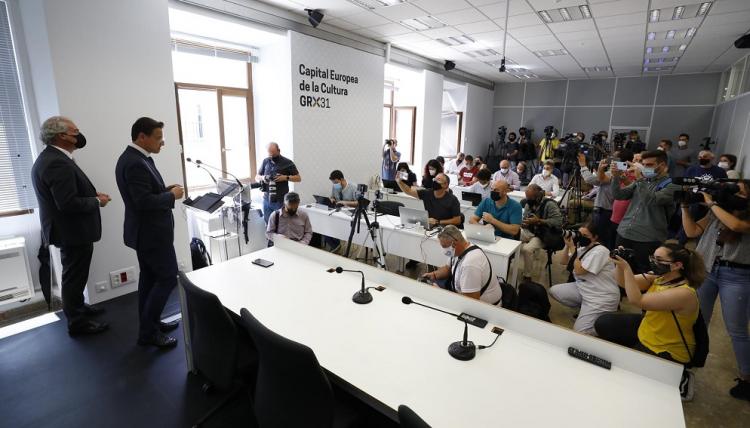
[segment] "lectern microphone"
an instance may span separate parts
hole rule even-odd
[[[202,164],[200,160],[193,161],[191,158],[186,158],[186,161],[195,165],[199,169],[201,169]],[[217,181],[213,174],[207,169],[206,168],[202,168],[203,170],[207,172],[214,183],[217,183]]]

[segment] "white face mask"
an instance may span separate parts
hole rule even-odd
[[[545,169],[541,171],[543,172],[542,173],[543,177],[549,177],[551,175],[551,171]]]
[[[509,168],[501,168],[500,170],[503,175],[504,175],[508,174],[509,170]]]
[[[730,167],[728,162],[722,161],[721,160],[718,164],[719,167],[725,170],[729,170]]]
[[[666,150],[662,147],[660,146],[656,148],[658,149],[656,150],[662,151]]]
[[[455,255],[455,249],[451,246],[452,247],[445,248],[445,252],[444,253],[446,257],[453,258]]]
[[[428,171],[431,176],[435,176],[436,174],[436,169],[434,169],[430,168]]]
[[[688,143],[686,141],[680,140],[678,143],[679,147],[682,148],[687,147]]]

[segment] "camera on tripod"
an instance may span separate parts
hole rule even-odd
[[[681,204],[695,204],[704,202],[704,197],[700,192],[708,193],[720,207],[728,211],[748,210],[749,206],[748,199],[740,197],[737,193],[741,190],[737,183],[741,180],[721,179],[714,181],[703,181],[697,178],[681,177],[677,177],[672,180],[674,184],[685,186],[684,190],[674,191],[674,197],[675,201]]]
[[[545,137],[548,141],[556,137],[557,131],[552,125],[548,125],[543,130]]]
[[[499,144],[503,144],[505,142],[507,133],[507,127],[503,125],[498,128],[497,137],[498,142]]]

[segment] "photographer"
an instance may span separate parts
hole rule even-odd
[[[637,176],[642,176],[631,184],[624,187],[620,186],[624,171],[617,170],[616,165],[612,165],[612,193],[615,199],[631,201],[624,216],[617,229],[616,245],[635,250],[635,257],[633,261],[633,268],[636,273],[647,272],[649,267],[648,257],[667,237],[668,220],[674,212],[674,192],[681,188],[671,183],[671,179],[667,174],[666,154],[661,151],[648,151],[641,154],[642,169],[635,164],[631,164],[629,170]]]
[[[518,160],[519,152],[519,144],[517,140],[516,132],[510,132],[508,135],[508,140],[506,144],[506,154],[505,159],[509,160],[512,167],[516,167],[515,166]]]
[[[748,331],[748,317],[750,313],[750,211],[748,207],[748,184],[740,181],[738,194],[721,196],[721,202],[717,204],[709,193],[701,193],[710,210],[706,216],[697,221],[692,218],[687,205],[682,204],[682,223],[687,236],[691,238],[701,237],[695,250],[704,256],[704,265],[707,276],[698,291],[701,311],[707,325],[710,321],[718,294],[721,301],[722,314],[727,331],[732,341],[739,372],[738,384],[729,391],[730,395],[739,399],[750,400],[750,335]]]
[[[462,228],[461,219],[461,213],[459,201],[449,190],[449,178],[444,173],[439,173],[432,181],[432,187],[429,189],[417,189],[413,187],[408,187],[398,176],[396,181],[402,191],[408,195],[423,201],[424,207],[428,214],[430,226],[443,225],[455,225]]]
[[[698,253],[673,242],[665,242],[659,246],[649,258],[650,269],[653,273],[636,275],[628,262],[619,256],[615,256],[616,271],[615,276],[617,281],[625,290],[630,303],[643,310],[645,314],[609,314],[601,316],[595,324],[595,329],[600,338],[639,350],[681,364],[689,363],[696,350],[696,339],[692,328],[699,315],[699,303],[696,289],[702,284],[705,275],[702,257]],[[694,374],[685,370],[680,385],[681,396],[685,402],[692,399]]]
[[[542,188],[535,184],[530,184],[525,191],[527,197],[521,202],[524,212],[520,236],[522,243],[521,252],[524,259],[524,279],[529,281],[533,270],[533,263],[536,251],[540,249],[545,249],[545,241],[555,237],[547,234],[559,234],[562,239],[561,229],[563,217],[556,202],[546,197]]]
[[[544,131],[545,133],[545,138],[542,139],[539,144],[539,154],[538,158],[540,159],[542,163],[546,162],[548,160],[553,160],[555,152],[558,148],[560,144],[560,141],[557,136],[557,130],[550,126],[547,126]]]
[[[631,130],[628,136],[628,140],[624,144],[624,148],[628,149],[634,153],[640,153],[646,150],[646,144],[641,141],[639,134],[636,130]]]
[[[580,309],[574,325],[574,330],[585,334],[596,335],[594,323],[601,314],[617,311],[620,299],[620,292],[614,277],[615,266],[610,257],[610,251],[598,241],[602,234],[598,225],[591,221],[578,229],[577,247],[574,241],[573,233],[569,233],[565,238],[566,246],[563,257],[563,263],[567,264],[576,281],[552,286],[549,291],[550,295],[557,301],[566,306]]]
[[[395,178],[397,165],[401,157],[401,153],[397,151],[397,140],[393,139],[389,139],[385,141],[382,153],[381,179],[386,180],[394,180]]]
[[[265,224],[268,224],[271,213],[283,207],[284,197],[289,191],[289,182],[301,182],[301,177],[297,168],[293,161],[280,155],[280,149],[277,143],[272,142],[267,146],[268,157],[264,159],[255,178],[256,181],[261,183],[263,191],[263,212]]]
[[[519,147],[518,162],[525,162],[526,166],[529,171],[534,171],[537,157],[536,148],[530,138],[530,134],[526,128],[523,127],[519,129]]]
[[[600,237],[604,245],[610,249],[614,249],[614,233],[615,225],[611,222],[613,198],[611,187],[611,174],[608,174],[609,161],[605,158],[599,162],[596,174],[592,173],[587,166],[586,157],[583,153],[578,153],[578,163],[580,167],[581,176],[585,182],[593,186],[598,186],[598,191],[594,203],[593,220],[601,233]]]

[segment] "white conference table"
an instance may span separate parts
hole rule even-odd
[[[387,254],[391,254],[436,266],[441,266],[447,264],[447,259],[442,248],[439,243],[436,236],[428,236],[424,229],[406,228],[401,228],[400,217],[385,215],[378,215],[378,222],[382,236],[383,251]],[[516,285],[518,263],[511,263],[514,257],[517,261],[520,250],[520,241],[506,238],[500,238],[493,243],[479,242],[471,242],[482,248],[490,260],[494,275],[503,277],[511,284]],[[299,210],[308,214],[314,232],[323,235],[347,241],[351,230],[352,216],[346,211],[333,212],[314,205],[300,205]],[[361,219],[360,232],[353,235],[352,243],[369,248],[375,248],[363,218]],[[374,222],[374,217],[370,212],[369,216],[370,222]]]
[[[434,428],[469,428],[550,426],[561,427],[685,427],[678,386],[683,368],[679,365],[471,299],[277,236],[275,246],[189,273],[190,281],[216,295],[227,309],[237,314],[245,307],[263,324],[280,335],[311,347],[331,378],[395,421],[398,405],[408,405]],[[463,325],[450,316],[415,305],[403,305],[402,296],[455,313],[465,312],[490,321],[484,329],[469,326],[469,338],[476,344],[489,345],[495,336],[490,331],[493,325],[506,329],[493,347],[477,351],[476,359],[461,362],[450,357],[446,347],[461,338]],[[359,289],[360,275],[351,273],[329,274],[326,269],[337,266],[365,272],[368,286],[384,285],[385,292],[373,291],[374,302],[361,306],[350,301],[353,293]],[[612,361],[611,371],[567,356],[568,345]],[[189,325],[185,325],[185,346],[189,370],[192,366]],[[275,262],[269,269],[250,263],[257,257]],[[182,294],[183,320],[189,320]]]
[[[424,206],[423,201],[419,199],[406,194],[402,192],[392,193],[387,193],[382,190],[383,200],[390,201],[401,202],[405,207],[420,210],[424,210]],[[461,211],[467,220],[475,212],[476,207],[472,206],[470,202],[464,201],[461,198],[461,194],[455,194],[459,201]],[[374,196],[372,191],[368,191],[368,196],[370,200],[374,200]]]

